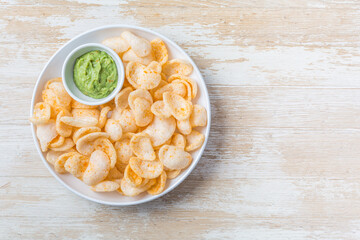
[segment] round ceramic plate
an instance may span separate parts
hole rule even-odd
[[[169,59],[181,58],[188,61],[193,65],[194,70],[190,77],[196,81],[198,85],[198,94],[196,99],[192,101],[206,107],[207,113],[208,123],[206,127],[196,129],[205,135],[205,141],[201,148],[191,153],[193,158],[193,162],[187,169],[183,170],[178,177],[167,182],[165,190],[160,194],[155,196],[143,193],[135,197],[129,197],[123,196],[116,192],[104,193],[93,192],[88,186],[70,174],[60,174],[54,171],[53,167],[45,160],[45,154],[41,152],[39,144],[35,134],[35,126],[32,124],[32,133],[36,147],[44,164],[55,178],[71,191],[82,197],[92,201],[104,204],[122,206],[138,204],[153,200],[166,194],[172,190],[182,182],[193,170],[199,161],[204,150],[208,139],[210,127],[211,113],[209,98],[207,88],[200,72],[196,65],[188,55],[175,43],[169,39],[153,31],[141,27],[122,25],[112,25],[95,29],[84,33],[74,38],[66,44],[54,54],[45,66],[40,75],[35,86],[32,99],[30,114],[32,115],[34,104],[41,101],[41,94],[45,84],[48,80],[56,77],[60,77],[63,63],[68,54],[74,49],[82,44],[91,43],[100,43],[105,39],[110,37],[119,36],[123,31],[127,30],[137,35],[145,38],[151,40],[158,37],[162,39],[167,46],[169,53]]]

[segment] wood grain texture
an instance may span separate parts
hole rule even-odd
[[[360,146],[360,2],[355,0],[278,0],[232,1],[212,0],[190,1],[170,0],[146,1],[88,0],[68,1],[46,0],[0,0],[0,97],[0,239],[236,239],[359,239],[360,230]],[[27,119],[33,87],[42,68],[54,52],[74,36],[92,28],[115,23],[132,24],[150,28],[172,39],[187,51],[199,66],[208,86],[212,107],[212,125],[210,138],[202,159],[192,174],[176,189],[160,199],[138,206],[120,208],[100,205],[81,199],[64,188],[53,178],[43,165],[36,151]]]

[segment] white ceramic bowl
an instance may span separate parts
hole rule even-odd
[[[45,66],[40,75],[35,86],[32,99],[30,113],[32,115],[34,104],[41,101],[41,93],[47,80],[61,76],[63,62],[73,49],[81,45],[88,43],[100,43],[105,39],[111,37],[118,36],[125,30],[131,31],[135,34],[148,39],[161,38],[167,46],[170,59],[179,58],[189,61],[193,65],[194,70],[190,77],[194,79],[198,85],[198,94],[195,100],[193,101],[205,107],[207,111],[208,123],[206,127],[196,129],[205,135],[205,142],[201,148],[191,153],[193,158],[191,165],[187,169],[183,170],[178,177],[167,182],[166,188],[161,194],[154,196],[144,193],[134,197],[125,197],[116,192],[106,193],[98,193],[94,192],[85,184],[70,174],[58,174],[53,168],[45,159],[45,154],[41,152],[40,147],[35,132],[35,125],[31,126],[34,141],[38,152],[44,164],[55,178],[67,188],[76,194],[84,198],[98,203],[117,206],[124,206],[144,203],[160,197],[168,193],[181,183],[194,169],[201,157],[206,145],[209,135],[211,120],[211,114],[210,103],[207,88],[200,72],[193,60],[174,42],[166,37],[151,30],[135,26],[121,25],[110,25],[88,31],[76,37],[70,41],[61,48],[53,55]]]
[[[66,58],[62,67],[62,78],[64,86],[66,90],[72,98],[81,103],[88,105],[99,105],[104,104],[112,100],[121,89],[123,85],[125,76],[123,64],[119,56],[111,49],[101,44],[97,43],[89,43],[80,46],[74,49]],[[106,52],[114,61],[115,65],[116,64],[118,76],[116,88],[107,96],[105,98],[97,99],[88,96],[82,93],[75,84],[73,77],[73,71],[76,60],[78,58],[86,53],[94,50],[98,50]]]

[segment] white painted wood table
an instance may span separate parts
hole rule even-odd
[[[360,2],[355,0],[231,1],[212,0],[194,1],[169,0],[165,1],[143,1],[89,0],[67,1],[45,0],[0,0],[0,98],[0,239],[265,239],[360,239]],[[95,27],[117,23],[133,24],[150,28],[174,40],[192,56],[204,75],[211,98],[213,123],[209,142],[200,163],[186,181],[168,195],[150,203],[129,207],[109,207],[87,201],[71,193],[53,178],[44,166],[35,150],[28,121],[31,95],[37,78],[42,68],[55,51],[76,35]]]

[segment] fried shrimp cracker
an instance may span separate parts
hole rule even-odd
[[[136,53],[136,55],[140,57],[144,57],[150,54],[151,52],[151,45],[149,41],[143,38],[139,37],[132,33],[128,31],[124,31],[121,35],[122,38],[125,39],[130,46],[132,50]]]
[[[193,70],[193,68],[191,64],[184,60],[180,59],[172,59],[174,60],[167,61],[163,66],[163,73],[168,76],[170,76],[174,74],[178,74],[185,75],[185,76],[190,75]]]
[[[114,37],[108,38],[103,41],[102,40],[102,44],[114,50],[119,55],[128,50],[130,47],[129,43],[121,37],[120,36],[118,37]]]
[[[168,51],[165,44],[161,39],[157,38],[153,40],[152,39],[151,44],[153,53],[155,60],[156,61],[160,63],[162,65],[167,62],[168,58]]]
[[[167,175],[165,171],[163,171],[160,176],[156,178],[156,183],[151,187],[147,190],[148,193],[152,195],[157,195],[161,193],[165,188],[166,181],[167,179]]]
[[[163,166],[162,162],[158,160],[150,161],[142,160],[136,157],[132,157],[129,162],[129,164],[132,170],[139,176],[143,178],[151,179],[156,178],[160,175],[163,170]]]
[[[91,187],[91,191],[92,190],[96,192],[109,192],[116,191],[120,186],[121,185],[114,181],[103,181]]]
[[[159,158],[160,160],[168,169],[173,170],[180,170],[187,167],[191,162],[192,160],[192,156],[187,152],[181,148],[179,147],[168,145],[164,145],[164,146],[160,148],[159,154]]]
[[[143,89],[147,90],[152,89],[158,86],[161,80],[161,65],[157,62],[152,62],[147,66],[137,62],[129,62],[126,67],[126,77],[129,82],[134,88],[139,89]]]
[[[42,152],[46,152],[51,141],[58,135],[56,131],[56,127],[55,122],[54,120],[50,120],[48,123],[37,125],[36,135],[39,140]]]
[[[201,147],[204,142],[205,138],[205,136],[201,133],[195,130],[191,130],[193,131],[188,135],[186,137],[187,144],[185,150],[188,151],[192,151],[197,149]]]
[[[44,124],[48,122],[50,120],[51,116],[51,105],[45,102],[40,102],[36,104],[35,103],[33,114],[31,118],[30,119],[31,122],[36,125],[40,124]]]
[[[166,107],[174,117],[178,120],[184,120],[189,118],[192,111],[192,104],[191,102],[186,100],[180,96],[176,94],[169,92],[165,92],[163,95],[163,100]]]
[[[163,144],[170,139],[175,131],[176,125],[175,119],[173,117],[165,118],[159,118],[156,115],[151,123],[143,132],[148,134],[151,140],[153,147],[157,147]]]
[[[153,161],[156,157],[155,153],[153,149],[149,135],[145,133],[139,133],[134,135],[131,139],[130,143],[130,147],[133,153],[139,158],[143,160]]]
[[[96,150],[91,154],[90,158],[89,163],[84,173],[83,178],[83,182],[88,185],[92,186],[97,184],[106,178],[110,170],[110,161],[107,154],[104,152],[100,150]]]
[[[99,122],[98,121],[96,118],[92,117],[74,117],[64,116],[60,118],[60,121],[70,126],[75,127],[86,127],[97,126],[95,125]]]

